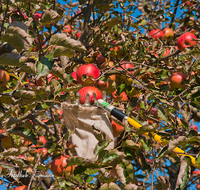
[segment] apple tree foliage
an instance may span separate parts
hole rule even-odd
[[[200,23],[200,4],[199,0],[193,0],[184,2],[179,0],[172,1],[168,0],[149,1],[141,0],[133,1],[117,0],[61,1],[21,0],[5,1],[0,2],[1,19],[0,24],[1,29],[0,36],[0,69],[5,70],[10,77],[10,81],[5,85],[0,87],[0,128],[4,130],[0,135],[1,143],[0,151],[1,183],[11,188],[25,184],[33,189],[92,189],[186,189],[197,184],[199,179],[193,173],[200,161],[199,156],[200,135],[195,131],[189,129],[193,122],[200,122],[199,108],[200,104],[200,71],[199,60],[200,56],[198,43]],[[65,124],[59,111],[62,102],[75,99],[75,92],[82,87],[69,75],[81,65],[87,63],[92,63],[100,67],[97,58],[100,53],[109,61],[114,63],[114,67],[101,69],[101,76],[106,80],[115,73],[117,79],[111,84],[118,94],[124,91],[128,96],[128,102],[114,101],[110,103],[121,109],[144,126],[136,131],[130,124],[125,128],[125,132],[116,139],[115,149],[105,150],[109,142],[102,136],[97,135],[100,141],[95,150],[97,158],[94,162],[78,157],[67,144],[70,135],[67,131]],[[61,177],[48,177],[51,162],[58,154],[69,154],[73,157],[68,159],[67,166],[75,165],[74,174]],[[197,38],[197,46],[189,48],[183,53],[176,48],[177,39],[185,32],[193,32]],[[174,38],[170,41],[166,39],[155,41],[149,34],[150,30],[158,28],[162,29],[171,28],[174,32]],[[182,72],[187,76],[182,88],[174,89],[170,87],[169,78],[175,72]],[[178,146],[196,159],[192,164],[190,157],[180,155],[172,150]],[[129,61],[135,66],[131,69],[118,71],[117,69],[124,61]],[[153,136],[156,132],[167,143],[163,145],[155,141]],[[73,31],[63,34],[62,30],[65,25],[70,25]],[[39,136],[44,136],[47,141],[45,145],[38,143]],[[20,172],[26,176],[9,175],[9,171]],[[39,175],[43,174],[47,177],[35,177],[34,170]],[[168,55],[162,56],[167,48],[171,51]],[[41,13],[41,18],[34,17],[35,12]],[[5,137],[11,137],[9,141],[5,142]],[[152,107],[156,109],[156,113],[151,112]],[[122,71],[126,77],[120,77]],[[143,134],[149,132],[148,137]],[[48,152],[42,152],[46,148]],[[77,38],[79,31],[81,35]]]

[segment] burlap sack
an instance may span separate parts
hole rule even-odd
[[[72,104],[66,102],[62,104],[63,116],[66,126],[67,127],[69,131],[74,131],[74,132],[71,137],[73,145],[77,145],[76,146],[75,148],[78,155],[78,156],[92,160],[95,160],[94,150],[98,142],[98,141],[94,135],[92,130],[92,126],[102,132],[106,135],[106,139],[110,140],[111,139],[112,140],[107,149],[113,149],[114,147],[114,140],[112,128],[111,124],[109,120],[105,111],[104,110],[94,106],[86,107],[85,106]]]

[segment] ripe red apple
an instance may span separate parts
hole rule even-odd
[[[77,38],[78,40],[81,34],[81,32],[78,32],[76,36],[77,36]]]
[[[200,175],[200,170],[198,170],[194,173],[197,175]]]
[[[159,29],[155,29],[157,30],[151,30],[149,34],[149,35],[157,41],[159,41],[158,38],[162,40],[163,40],[165,36],[164,35],[163,31]]]
[[[36,80],[36,85],[39,86],[44,86],[44,82],[43,82],[42,78]]]
[[[117,95],[117,91],[114,91],[111,95],[114,100],[116,101],[120,101],[122,99],[123,95],[122,93],[119,95]]]
[[[100,53],[101,54],[97,55],[97,64],[100,64],[104,62],[105,61],[105,57]]]
[[[47,79],[49,83],[54,77],[57,81],[58,79],[59,78],[55,76],[51,73],[50,72],[47,76]]]
[[[170,54],[170,49],[168,48],[166,48],[162,56],[162,57],[166,56]]]
[[[184,3],[184,6],[190,6],[194,3],[187,0],[182,0],[182,3]]]
[[[184,80],[186,80],[186,78],[185,74],[178,72],[175,73],[174,72],[170,78],[170,86],[173,88],[182,88],[184,85]]]
[[[185,48],[196,46],[197,44],[197,42],[192,39],[197,39],[197,38],[193,33],[189,32],[183,34],[178,38],[177,43],[178,48],[180,51],[184,51],[187,49]]]
[[[85,102],[85,95],[88,94],[89,94],[89,103],[92,104],[94,103],[93,94],[94,92],[96,95],[97,100],[102,98],[102,95],[100,90],[95,87],[91,86],[86,86],[88,87],[84,87],[79,90],[78,93],[80,93],[81,98],[80,99],[80,104],[84,104]]]
[[[35,12],[34,15],[34,20],[37,21],[41,18],[42,14],[38,12]]]
[[[73,165],[74,166],[70,166],[66,168],[67,162],[67,161],[69,157],[68,154],[66,157],[61,155],[57,157],[52,161],[51,165],[51,169],[52,173],[56,176],[59,176],[60,177],[64,175],[64,173],[69,172],[69,173],[73,173],[75,166]]]
[[[133,64],[128,61],[125,61],[121,62],[125,64],[120,65],[125,69],[133,68],[135,66]],[[132,78],[125,76],[127,75],[122,74],[120,75],[123,80],[124,78],[125,83],[129,85],[131,85],[133,80],[132,79]],[[118,70],[124,70],[120,67],[118,67]],[[130,71],[131,75],[133,72],[134,71]]]
[[[196,125],[192,125],[190,128],[191,130],[198,131],[198,127]]]
[[[38,142],[42,143],[44,146],[47,142],[47,141],[44,136],[39,136],[39,141]]]
[[[2,86],[6,86],[6,85],[9,81],[10,80],[10,76],[7,74],[5,70],[0,70],[0,88]]]
[[[120,101],[124,102],[128,102],[128,98],[127,94],[123,91],[122,93],[122,97]]]
[[[75,80],[77,80],[77,72],[75,71],[76,72],[72,72],[71,75],[74,79]]]
[[[81,65],[77,70],[77,81],[84,86],[90,86],[95,84],[96,82],[96,80],[93,80],[99,78],[100,74],[100,72],[98,68],[94,65],[90,63],[89,64]],[[85,76],[86,76],[86,78],[82,78]]]
[[[24,185],[22,186],[20,186],[13,189],[15,190],[28,190],[28,186]],[[29,189],[31,190],[31,188]]]
[[[69,25],[65,25],[63,28],[62,32],[69,33],[71,32],[71,26]]]
[[[197,184],[196,186],[197,190],[200,190],[200,184]]]
[[[156,116],[157,114],[157,109],[156,108],[152,108],[151,111],[150,111],[153,116]]]
[[[173,30],[169,28],[165,28],[164,31],[164,35],[167,40],[170,41],[174,38],[174,31]]]
[[[111,119],[110,118],[113,132],[113,136],[116,137],[120,135],[124,130],[124,127],[118,124],[114,121]]]

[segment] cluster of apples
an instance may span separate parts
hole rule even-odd
[[[193,47],[197,45],[197,40],[196,42],[197,37],[191,32],[186,32],[179,37],[177,41],[177,46],[180,51],[187,51],[187,48]],[[173,30],[169,28],[165,28],[163,31],[159,29],[153,30],[151,30],[149,34],[151,37],[152,38],[159,42],[159,40],[164,40],[165,37],[168,41],[169,41],[173,39],[174,38],[174,34]],[[171,90],[172,89],[181,88],[185,85],[186,77],[184,73],[178,72],[176,72],[172,74],[169,81],[170,81]],[[163,55],[165,56],[169,54],[171,52],[169,51],[167,49]]]

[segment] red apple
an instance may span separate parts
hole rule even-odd
[[[75,71],[76,72],[72,72],[71,75],[72,76],[74,80],[77,80],[77,72]]]
[[[166,56],[170,54],[170,49],[168,48],[166,48],[162,56],[162,57]]]
[[[122,93],[122,97],[120,101],[124,102],[128,102],[128,98],[127,94],[123,91]]]
[[[78,40],[81,34],[81,32],[78,32],[77,34],[77,38]]]
[[[34,15],[34,20],[37,21],[41,18],[42,14],[38,12],[35,12]]]
[[[78,93],[80,93],[81,98],[80,99],[80,104],[84,104],[85,102],[85,95],[88,94],[89,94],[89,103],[92,104],[94,103],[93,94],[94,92],[96,95],[97,100],[102,98],[102,95],[100,90],[95,87],[91,86],[86,86],[88,87],[84,87],[79,90]]]
[[[42,143],[44,146],[47,142],[47,141],[44,136],[39,136],[39,141],[38,142]]]
[[[183,34],[178,38],[177,43],[178,48],[180,51],[184,51],[187,49],[185,48],[196,46],[197,44],[197,42],[192,39],[197,39],[197,38],[193,33],[189,32]]]
[[[57,81],[58,79],[59,78],[55,76],[50,73],[47,75],[47,79],[49,83],[54,77]]]
[[[6,86],[6,85],[9,81],[10,80],[10,76],[7,74],[5,70],[0,70],[0,88],[2,86]]]
[[[61,155],[57,157],[52,161],[51,165],[51,169],[52,173],[56,176],[60,176],[59,177],[63,176],[66,172],[73,173],[75,166],[73,165],[74,166],[70,166],[66,168],[68,157],[69,159],[69,155],[65,156],[67,157]]]
[[[196,125],[192,125],[190,128],[191,130],[198,131],[198,127]]]
[[[173,30],[169,28],[165,28],[164,31],[164,35],[167,40],[170,41],[174,38],[174,34]]]
[[[200,184],[197,184],[196,186],[197,190],[200,190]]]
[[[151,30],[149,34],[149,35],[157,41],[159,41],[158,38],[162,40],[163,40],[165,36],[164,35],[163,31],[159,29],[155,29],[157,30]]]
[[[28,186],[24,185],[23,186],[19,186],[13,189],[16,190],[28,190]],[[29,189],[31,190],[31,188]]]
[[[69,33],[71,32],[71,26],[69,25],[65,25],[63,28],[62,32]]]
[[[117,91],[114,91],[111,95],[114,100],[116,101],[120,101],[122,99],[123,95],[122,93],[119,95],[118,96]]]
[[[97,57],[97,64],[100,64],[104,62],[105,61],[105,57],[100,53]]]
[[[118,124],[114,121],[111,119],[110,118],[113,132],[113,136],[116,137],[120,135],[124,130],[124,127]]]
[[[173,88],[182,88],[184,85],[184,80],[186,80],[186,78],[185,74],[178,72],[175,73],[174,72],[170,78],[170,86]]]
[[[153,116],[156,116],[157,114],[157,109],[156,108],[152,108],[151,111],[150,111]]]
[[[195,174],[198,175],[200,175],[200,170],[196,170]]]
[[[95,84],[96,82],[95,78],[96,79],[99,78],[100,74],[100,72],[98,68],[94,65],[90,63],[89,64],[81,65],[77,70],[77,81],[84,86],[90,86]],[[86,76],[86,78],[82,78],[85,76]]]
[[[44,83],[42,79],[41,78],[36,80],[36,85],[39,86],[44,86]]]

